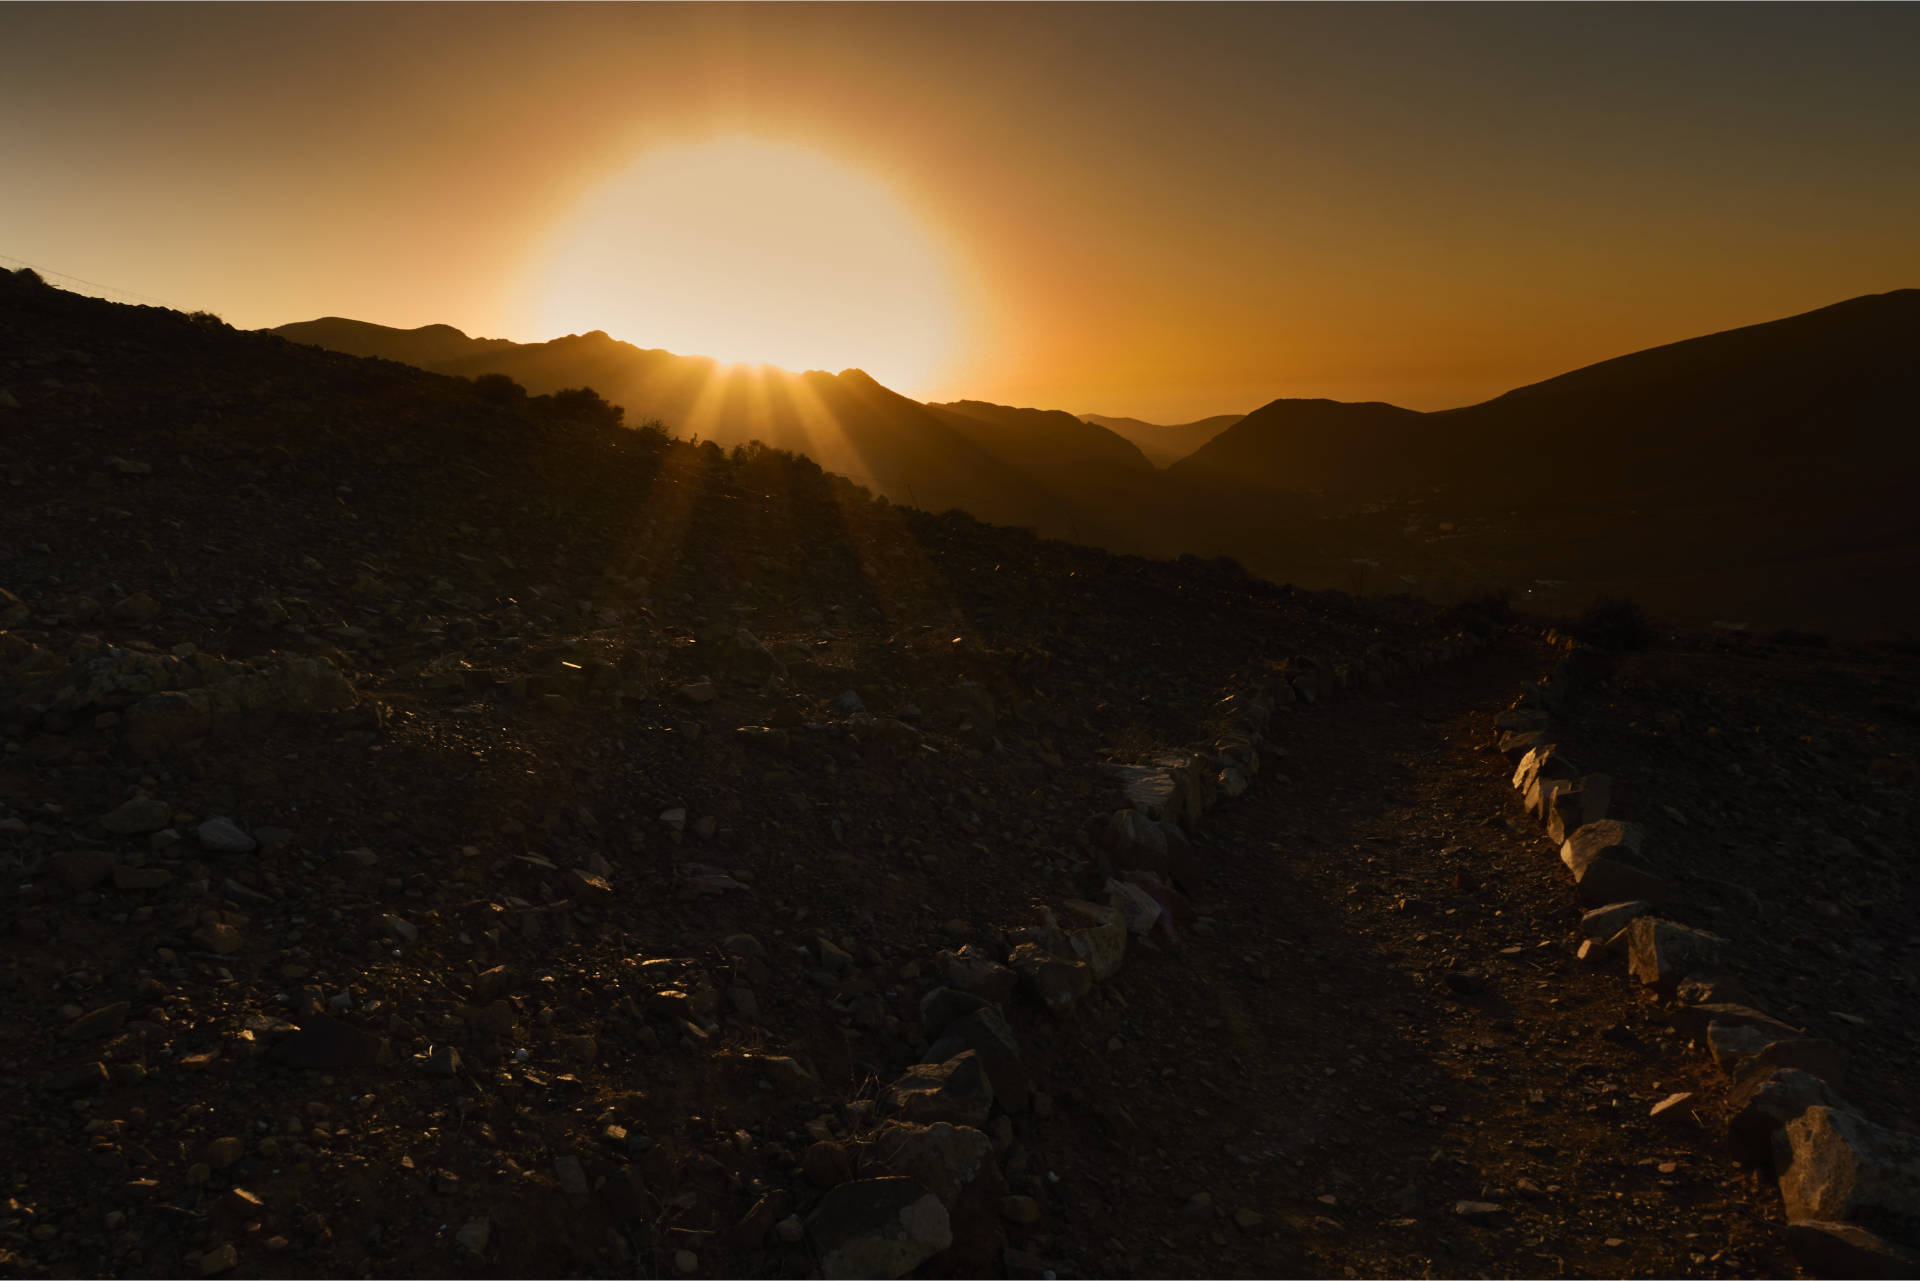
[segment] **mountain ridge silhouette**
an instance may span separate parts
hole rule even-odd
[[[1920,435],[1899,430],[1920,402],[1920,289],[1899,289],[1608,358],[1461,408],[1424,412],[1381,403],[1282,397],[1239,417],[1160,470],[1146,447],[1088,415],[967,400],[923,405],[857,371],[793,373],[635,347],[598,331],[530,345],[469,338],[447,325],[400,331],[334,318],[277,328],[282,336],[361,354],[436,353],[413,362],[447,374],[504,373],[537,394],[588,384],[638,419],[655,417],[726,447],[754,440],[809,456],[892,499],[1130,552],[1235,557],[1256,573],[1309,586],[1354,586],[1355,566],[1379,566],[1377,583],[1447,597],[1494,587],[1530,592],[1539,581],[1577,584],[1568,591],[1643,593],[1650,606],[1720,617],[1763,617],[1866,633],[1920,629],[1920,608],[1879,587],[1878,578],[1920,569],[1920,523],[1906,492],[1920,465]],[[1196,432],[1222,416],[1165,429]]]

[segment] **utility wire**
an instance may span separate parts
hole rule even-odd
[[[72,292],[89,292],[98,291],[98,296],[109,296],[109,300],[118,300],[156,306],[184,312],[189,309],[167,301],[91,281],[66,273],[43,267],[0,253],[0,262],[23,268],[29,268],[44,278],[52,278],[83,287]]]

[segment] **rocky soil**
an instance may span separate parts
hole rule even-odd
[[[1556,652],[1472,613],[1271,586],[1217,564],[1144,562],[886,504],[793,458],[701,448],[612,424],[587,401],[486,399],[469,383],[45,289],[0,276],[0,852],[10,887],[0,948],[0,1144],[16,1155],[0,1227],[0,1268],[25,1275],[1034,1275],[1793,1274],[1777,1192],[1723,1146],[1717,1087],[1659,1005],[1577,954],[1579,914],[1553,846],[1516,811],[1491,720]],[[1758,940],[1790,957],[1779,995],[1853,1049],[1881,1124],[1910,1124],[1911,951],[1912,667],[1896,654],[1690,647],[1630,659],[1565,737],[1625,781],[1635,815],[1699,845],[1698,884],[1774,904]],[[1174,778],[1195,796],[1157,876],[1115,832],[1127,781]],[[1649,1119],[1648,1100],[1692,1088],[1686,1118]],[[1275,706],[1250,730],[1248,690]]]

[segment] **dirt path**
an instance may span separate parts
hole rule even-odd
[[[1131,957],[1125,974],[1043,1050],[1061,1114],[1038,1129],[1033,1165],[1049,1213],[1017,1247],[1063,1275],[1340,1276],[1797,1275],[1783,1247],[1774,1192],[1722,1151],[1716,1133],[1719,1081],[1616,971],[1575,960],[1577,908],[1551,844],[1524,821],[1488,744],[1492,716],[1548,659],[1531,645],[1511,639],[1491,654],[1394,691],[1302,712],[1270,732],[1289,755],[1265,764],[1252,794],[1216,813],[1214,877],[1177,952]],[[1650,1105],[1677,1090],[1696,1090],[1695,1115],[1666,1125],[1648,1119]]]

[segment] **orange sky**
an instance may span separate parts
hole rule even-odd
[[[975,398],[1171,421],[1251,408],[1283,394],[1388,400],[1422,409],[1460,404],[1628,350],[1920,282],[1920,76],[1920,10],[1912,6],[211,6],[0,6],[9,70],[0,80],[0,254],[256,327],[332,314],[403,326],[446,321],[478,335],[540,340],[537,274],[586,201],[660,148],[725,137],[803,148],[881,190],[939,256],[947,290],[839,260],[845,244],[805,241],[810,205],[784,190],[759,195],[801,238],[780,251],[816,274],[727,280],[727,263],[700,262],[671,298],[675,245],[634,266],[659,288],[614,336],[676,350],[726,316],[753,316],[775,346],[837,325],[862,334],[833,364],[888,370],[890,333],[942,333],[940,359],[897,389],[925,399]]]

